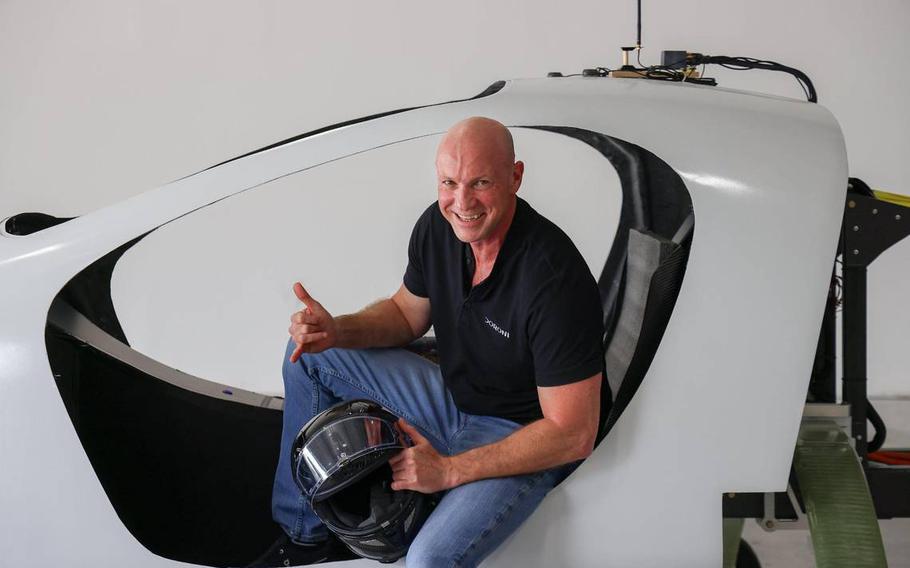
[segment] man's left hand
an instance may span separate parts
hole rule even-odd
[[[449,489],[457,485],[455,481],[455,471],[451,463],[451,459],[438,453],[425,437],[401,418],[398,422],[399,428],[411,438],[414,443],[412,447],[407,448],[392,458],[389,463],[393,471],[393,482],[391,486],[392,490],[402,490],[406,489],[429,494]]]

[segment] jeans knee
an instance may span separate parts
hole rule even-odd
[[[312,366],[316,358],[320,357],[321,354],[301,353],[296,361],[291,362],[290,358],[298,345],[291,338],[287,344],[282,364],[282,373],[285,381],[297,374],[302,373],[306,373],[308,368]]]
[[[312,378],[307,370],[313,363],[308,359],[313,356],[308,354],[303,354],[294,363],[289,360],[296,344],[291,342],[285,355],[282,367],[282,377],[284,385],[285,397],[287,398],[297,391],[303,389],[308,389],[312,388]]]
[[[409,549],[405,560],[406,568],[460,568],[463,566],[459,561],[458,555],[447,549],[446,543],[437,540],[419,537],[412,543]]]

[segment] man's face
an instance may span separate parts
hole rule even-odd
[[[515,207],[515,194],[519,189],[524,165],[520,162],[513,163],[494,148],[482,144],[473,145],[460,144],[456,146],[441,147],[437,156],[438,204],[442,214],[452,227],[458,239],[466,243],[478,243],[504,236],[507,229],[506,225]]]

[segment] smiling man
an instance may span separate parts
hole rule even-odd
[[[437,151],[438,200],[421,215],[412,232],[403,284],[395,294],[354,314],[334,317],[297,283],[294,288],[305,309],[292,315],[284,371],[286,401],[281,456],[273,494],[273,516],[287,534],[259,563],[314,563],[325,557],[328,535],[291,478],[289,448],[297,432],[310,417],[341,400],[371,397],[402,417],[401,426],[416,443],[392,459],[393,489],[445,494],[407,552],[408,567],[476,566],[531,514],[547,493],[591,453],[611,402],[604,376],[602,312],[597,285],[580,254],[565,234],[518,196],[525,164],[515,160],[512,136],[501,123],[477,116],[456,124],[444,136]],[[375,349],[404,346],[425,334],[432,324],[437,338],[440,366],[402,349]]]

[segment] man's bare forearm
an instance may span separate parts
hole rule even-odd
[[[601,372],[586,379],[565,385],[538,388],[543,418],[518,429],[500,441],[473,449],[454,456],[445,456],[436,451],[417,429],[403,420],[399,420],[399,425],[415,443],[389,460],[393,473],[392,488],[396,490],[408,489],[426,493],[433,493],[482,479],[517,475],[540,471],[586,458],[593,449],[599,425]]]
[[[524,426],[498,442],[473,449],[463,453],[450,457],[453,475],[450,483],[453,487],[481,479],[517,475],[539,471],[586,458],[593,448],[593,437],[588,433],[564,429],[552,421],[544,418]]]
[[[406,345],[416,339],[415,335],[407,320],[395,302],[387,298],[376,302],[355,313],[336,317],[335,321],[337,337],[336,347],[348,348],[393,347]]]

